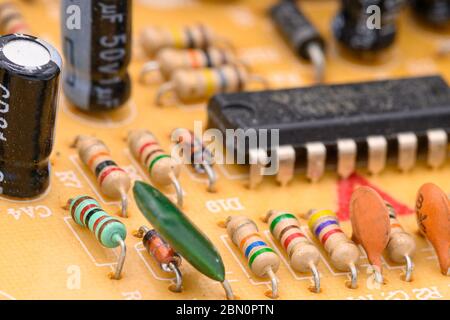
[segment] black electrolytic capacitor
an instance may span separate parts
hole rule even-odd
[[[53,146],[55,122],[57,108],[59,88],[59,81],[62,65],[61,56],[52,46],[41,40],[31,36],[14,34],[0,37],[0,194],[21,198],[35,197],[46,191],[49,185],[49,157]]]
[[[433,25],[440,26],[447,26],[450,22],[450,0],[411,0],[411,4],[413,8],[415,14],[427,22]]]
[[[397,25],[396,21],[400,8],[404,4],[404,0],[342,0],[341,8],[333,23],[333,30],[335,38],[345,47],[355,52],[375,52],[387,48],[392,45],[395,40],[397,29]]]
[[[131,26],[132,18],[131,13],[132,0],[62,0],[62,17],[61,26],[65,60],[66,64],[63,87],[66,96],[73,105],[85,111],[107,111],[115,109],[125,104],[131,95],[131,81],[127,70],[131,57]]]
[[[317,80],[322,81],[325,65],[325,60],[324,56],[325,46],[325,41],[314,26],[300,10],[294,1],[283,0],[271,7],[270,12],[271,17],[275,25],[286,40],[296,53],[306,60],[312,61],[316,69]]]

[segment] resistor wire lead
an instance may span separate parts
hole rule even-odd
[[[186,69],[213,68],[229,64],[237,63],[237,59],[231,51],[218,48],[211,47],[204,49],[176,49],[170,48],[162,49],[157,55],[154,60],[147,62],[143,67],[140,74],[140,80],[143,84],[147,75],[157,71],[162,75],[164,79],[169,79],[175,70]]]
[[[262,83],[267,89],[268,83],[265,79],[258,75],[253,74],[249,74],[245,67],[241,65],[225,65],[217,68],[208,68],[188,70],[179,70],[173,73],[169,81],[161,85],[157,93],[155,100],[156,104],[160,106],[164,105],[163,99],[165,95],[171,92],[175,94],[178,99],[185,103],[206,99],[218,93],[229,93],[243,91],[251,81]]]
[[[357,288],[358,275],[356,266],[359,260],[360,255],[360,251],[356,245],[345,234],[341,228],[338,220],[334,212],[330,210],[311,210],[304,216],[308,221],[308,225],[312,233],[320,242],[330,257],[332,263],[338,270],[345,271],[350,271],[351,277],[350,288],[355,289]]]
[[[183,191],[178,179],[180,172],[180,163],[169,155],[165,153],[155,136],[147,130],[134,130],[129,132],[128,137],[128,145],[133,155],[142,165],[146,167],[149,173],[151,180],[156,183],[165,186],[172,184],[176,190],[178,206],[183,207]]]
[[[410,282],[412,279],[413,266],[412,256],[415,252],[416,246],[415,242],[412,236],[405,231],[397,219],[395,210],[392,205],[386,202],[386,205],[389,211],[389,214],[391,230],[389,237],[389,241],[387,247],[388,252],[390,259],[397,263],[406,262],[405,281]]]
[[[212,154],[195,135],[192,131],[182,128],[176,128],[172,134],[172,138],[183,147],[183,152],[187,152],[185,156],[189,156],[191,159],[187,159],[191,164],[195,171],[200,174],[206,174],[208,178],[208,191],[213,192],[215,191],[215,185],[217,181],[217,177],[216,173],[213,168],[214,157]]]
[[[292,214],[271,210],[266,215],[263,220],[268,223],[271,234],[280,242],[289,257],[290,264],[295,271],[304,272],[311,271],[313,275],[314,285],[314,293],[320,293],[320,275],[317,266],[320,260],[320,254],[318,250],[308,239],[301,229],[298,219]]]
[[[124,224],[118,220],[108,215],[100,206],[96,200],[88,196],[82,195],[68,200],[68,206],[72,219],[79,225],[87,228],[93,233],[94,233],[98,241],[104,246],[108,248],[115,248],[120,246],[121,250],[117,263],[116,270],[114,274],[114,279],[120,279],[126,256],[126,247],[125,243],[126,233],[126,228]]]
[[[91,172],[95,174],[102,192],[109,197],[114,199],[119,198],[121,199],[121,214],[123,217],[127,217],[127,213],[128,201],[127,194],[131,186],[131,181],[126,171],[121,168],[113,161],[109,150],[105,144],[100,140],[94,137],[78,135],[72,145],[78,149],[79,156],[83,163],[90,168]]]
[[[265,243],[260,235],[255,222],[244,216],[229,216],[226,222],[227,232],[232,241],[247,258],[249,267],[254,274],[260,277],[267,277],[270,279],[272,286],[272,298],[274,299],[278,297],[278,280],[275,274],[279,267],[280,263],[278,255]]]
[[[182,292],[182,275],[179,267],[181,264],[181,257],[174,250],[159,234],[156,230],[152,230],[145,226],[141,226],[135,235],[137,237],[143,239],[143,244],[149,253],[160,265],[161,269],[166,272],[170,272],[174,274],[176,278],[174,292]]]

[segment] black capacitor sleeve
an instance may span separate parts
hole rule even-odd
[[[59,81],[62,65],[60,54],[49,44],[32,36],[15,34],[0,37],[0,189],[0,193],[9,196],[21,198],[35,197],[45,192],[49,185],[49,157],[53,147],[55,123],[57,109],[59,89]],[[7,44],[17,40],[31,41],[42,46],[49,52],[50,60],[46,64],[36,67],[29,67],[17,64],[11,61],[5,56],[4,49]]]
[[[314,26],[299,9],[294,1],[282,0],[277,4],[270,8],[270,14],[272,21],[291,47],[303,58],[310,61],[310,57],[308,51],[308,46],[312,43],[319,45],[324,52],[325,48],[325,41]]]
[[[128,100],[131,94],[131,83],[128,68],[131,59],[132,25],[132,0],[63,0],[61,7],[61,25],[63,49],[66,66],[63,84],[64,92],[69,101],[76,107],[86,111],[109,111],[123,106]],[[79,11],[81,25],[77,25],[76,20]]]

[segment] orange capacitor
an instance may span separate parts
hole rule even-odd
[[[421,233],[425,235],[435,249],[439,262],[442,274],[449,276],[450,274],[450,259],[449,255],[450,243],[450,204],[447,196],[437,185],[430,183],[426,183],[418,191],[416,203],[416,214],[417,220]]]
[[[353,240],[362,245],[366,252],[369,261],[373,267],[375,272],[375,280],[380,283],[383,283],[381,258],[383,252],[387,246],[389,240],[390,228],[389,211],[380,195],[376,191],[369,187],[364,186],[356,189],[352,195],[350,205],[350,214],[353,231]]]

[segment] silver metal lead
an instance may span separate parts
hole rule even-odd
[[[294,176],[295,162],[295,157],[296,157],[294,148],[291,146],[281,146],[275,150],[276,154],[276,158],[278,159],[278,163],[279,167],[276,179],[282,185],[280,186],[285,186],[292,180]]]
[[[401,171],[405,172],[411,170],[415,165],[417,157],[418,140],[416,134],[407,132],[409,133],[400,133],[397,135],[398,147],[398,167]]]
[[[272,298],[274,299],[278,298],[278,280],[275,274],[271,268],[269,268],[267,272],[267,276],[270,278],[272,286]]]
[[[406,266],[405,275],[405,280],[406,282],[410,282],[412,279],[413,266],[414,267],[411,257],[409,255],[405,255]]]
[[[222,281],[222,285],[225,291],[227,299],[230,300],[234,300],[235,298],[234,294],[230,285],[228,281],[226,280],[225,279],[223,283]]]
[[[326,148],[324,144],[319,142],[315,142],[311,143],[308,143],[305,145],[307,154],[307,163],[306,176],[313,182],[317,182],[323,175],[325,170],[326,154]]]
[[[322,49],[318,43],[311,42],[307,47],[308,54],[314,66],[315,70],[315,76],[316,80],[318,83],[322,83],[324,79],[325,70],[326,64],[325,55]]]
[[[313,275],[314,285],[314,292],[316,293],[320,293],[321,290],[320,275],[316,265],[315,266],[312,262],[310,265],[310,268]]]
[[[381,136],[371,136],[367,138],[368,152],[368,168],[369,172],[373,174],[377,174],[381,172],[385,168],[386,164],[387,154],[387,141],[385,137]]]
[[[121,275],[123,268],[126,256],[126,245],[123,239],[116,235],[117,239],[116,240],[118,241],[121,248],[121,251],[118,258],[116,269],[114,276],[114,279],[119,280],[121,277]]]
[[[429,166],[433,168],[437,168],[443,165],[447,157],[448,139],[446,131],[441,129],[427,130],[428,146],[428,151],[427,162]]]
[[[357,151],[357,147],[356,142],[352,139],[339,139],[337,142],[338,162],[337,169],[338,175],[342,178],[348,178],[351,174],[355,172],[356,164]]]
[[[268,160],[268,156],[265,150],[261,149],[250,149],[249,152],[250,171],[249,184],[249,189],[253,189],[262,182],[265,166]]]

